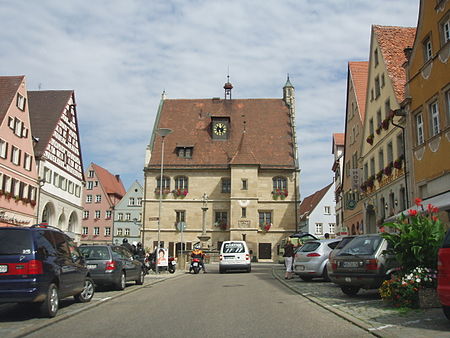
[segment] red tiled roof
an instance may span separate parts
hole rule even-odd
[[[120,178],[118,175],[116,176],[112,174],[107,170],[93,163],[91,165],[96,174],[97,177],[105,192],[105,193],[118,195],[121,197],[125,195],[126,191]]]
[[[17,91],[25,76],[0,76],[0,123],[2,122],[10,106],[12,101],[14,98]]]
[[[293,151],[293,141],[288,107],[282,99],[235,99],[231,100],[209,99],[184,100],[176,99],[174,100],[164,100],[159,121],[155,128],[169,128],[174,131],[165,138],[165,144],[164,165],[170,167],[228,167],[230,163],[237,164],[255,164],[265,167],[295,169],[295,163]],[[212,140],[211,127],[212,116],[217,117],[228,117],[230,121],[229,128],[229,136],[227,140]],[[154,139],[149,167],[159,167],[161,158],[161,136]],[[193,145],[194,149],[191,160],[178,157],[175,150],[180,145]],[[246,132],[243,138],[244,120],[246,124]]]
[[[403,27],[381,26],[374,25],[373,30],[379,45],[381,53],[394,89],[397,100],[399,103],[403,101],[405,97],[406,74],[403,65],[407,60],[403,50],[408,47],[413,47],[416,32],[416,28],[412,27]]]
[[[350,72],[354,90],[355,92],[359,112],[361,121],[364,121],[365,115],[366,96],[367,88],[369,61],[360,61],[358,62],[349,62],[349,72]]]
[[[333,136],[333,141],[336,146],[344,146],[345,140],[345,133],[334,133]]]
[[[39,156],[43,154],[55,130],[57,124],[60,119],[63,112],[73,92],[72,90],[51,90],[47,91],[28,91],[28,95],[30,116],[31,128],[33,136],[39,138],[39,142],[35,145],[35,155]]]
[[[300,205],[299,210],[299,216],[300,214],[301,219],[303,219],[308,215],[316,208],[317,204],[321,201],[332,185],[334,183],[330,183],[330,184],[323,188],[324,189],[319,190],[305,198]]]

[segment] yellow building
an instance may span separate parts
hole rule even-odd
[[[411,196],[423,198],[425,205],[430,203],[448,211],[450,207],[450,63],[450,1],[445,0],[437,1],[427,1],[421,0],[420,5],[417,33],[414,43],[407,66],[407,90],[408,96],[403,104],[407,119],[407,127],[409,138],[408,148],[412,149],[411,168]],[[442,213],[444,220],[448,221],[448,213]]]
[[[232,85],[228,81],[225,85],[225,98],[180,100],[162,98],[147,153],[144,179],[144,247],[153,248],[158,244],[158,239],[173,254],[185,242],[187,250],[200,241],[211,249],[218,249],[224,240],[246,240],[254,255],[259,259],[276,260],[281,239],[296,232],[298,197],[298,164],[295,131],[295,105],[294,88],[288,79],[283,89],[283,99],[231,99]],[[161,133],[162,128],[170,129],[171,133],[162,138]],[[161,181],[161,161],[163,165],[163,173]]]
[[[360,151],[361,157],[360,161],[362,170],[363,182],[361,186],[364,209],[364,233],[376,233],[387,217],[394,215],[405,208],[407,204],[407,182],[405,178],[404,163],[404,139],[403,130],[397,126],[399,117],[393,117],[393,111],[399,109],[401,103],[405,97],[404,87],[406,82],[406,77],[403,65],[406,60],[404,49],[413,45],[415,33],[415,28],[379,26],[372,26],[365,114],[363,133],[363,140]]]

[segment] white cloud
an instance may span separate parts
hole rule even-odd
[[[162,91],[166,90],[169,98],[199,98],[222,96],[227,68],[230,67],[234,98],[263,97],[281,97],[286,74],[291,73],[291,80],[296,88],[298,137],[301,163],[301,190],[304,197],[330,183],[332,177],[331,134],[343,131],[347,61],[367,59],[371,24],[414,26],[417,21],[418,1],[405,0],[391,1],[348,0],[334,1],[293,0],[247,1],[143,1],[71,1],[45,0],[34,1],[0,1],[0,75],[27,74],[28,89],[37,89],[40,83],[43,89],[75,89],[85,167],[91,160],[122,176],[127,187],[136,179],[141,179],[145,147],[148,142]]]

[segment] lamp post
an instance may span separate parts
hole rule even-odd
[[[206,243],[210,238],[211,237],[206,234],[206,213],[208,209],[207,205],[208,201],[208,195],[205,193],[204,192],[202,199],[203,203],[202,208],[201,207],[203,213],[202,216],[202,235],[198,237],[201,242],[202,249],[206,249]]]
[[[156,130],[156,132],[162,138],[161,149],[161,162],[159,186],[160,189],[159,194],[159,203],[158,218],[157,239],[157,249],[161,248],[160,247],[160,238],[161,216],[162,204],[163,182],[163,174],[164,152],[164,145],[165,137],[171,133],[172,133],[172,130],[168,128],[160,128]],[[156,273],[159,273],[159,268],[157,264],[156,267]]]

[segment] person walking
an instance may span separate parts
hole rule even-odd
[[[285,264],[286,270],[285,275],[285,279],[292,279],[293,277],[293,266],[294,250],[294,246],[292,243],[290,238],[289,237],[286,244],[284,247],[284,254],[283,256],[285,260]]]

